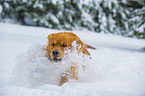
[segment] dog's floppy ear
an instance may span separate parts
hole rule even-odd
[[[49,40],[54,37],[55,33],[48,35],[47,39],[48,37],[48,41]]]
[[[53,38],[56,33],[54,33],[49,35],[48,34],[48,38],[47,36],[48,40],[49,40]],[[45,47],[45,50],[49,51],[49,41],[48,43]]]

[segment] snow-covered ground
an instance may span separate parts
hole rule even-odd
[[[80,31],[72,31],[75,33],[87,44],[91,45],[97,48],[97,50],[93,50],[89,49],[92,58],[90,62],[86,61],[88,64],[87,70],[83,78],[84,80],[75,81],[71,81],[67,83],[60,87],[55,84],[48,81],[49,78],[53,78],[54,74],[52,71],[52,75],[48,72],[49,76],[44,76],[47,72],[42,70],[39,75],[37,74],[37,78],[25,70],[34,67],[38,64],[43,63],[42,66],[37,66],[38,69],[47,69],[47,60],[44,56],[45,52],[42,47],[47,43],[47,36],[51,33],[59,32],[63,32],[65,30],[56,30],[39,27],[35,27],[25,26],[13,24],[4,23],[0,23],[0,81],[0,96],[144,96],[145,94],[145,53],[142,49],[145,47],[145,40],[140,40],[111,35],[111,34],[105,35],[107,34],[98,34],[94,32],[84,30]],[[37,58],[32,62],[27,62],[30,55],[33,55]],[[28,82],[26,87],[22,79],[19,79],[19,77],[27,77]],[[37,80],[37,83],[32,82]],[[75,59],[75,57],[72,58]]]

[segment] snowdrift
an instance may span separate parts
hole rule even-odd
[[[96,96],[105,96],[109,94],[112,96],[116,95],[121,94],[120,96],[143,96],[145,91],[145,86],[143,85],[145,80],[145,68],[144,53],[135,52],[131,52],[120,50],[114,50],[107,48],[100,48],[97,50],[89,50],[91,54],[92,59],[86,59],[89,57],[80,58],[83,54],[78,55],[76,51],[72,52],[70,52],[70,55],[66,56],[63,61],[62,61],[58,63],[50,62],[46,56],[47,53],[44,49],[44,45],[37,43],[36,43],[28,47],[27,52],[20,54],[17,59],[18,59],[15,69],[13,82],[14,86],[6,87],[7,92],[11,92],[13,95],[16,90],[21,92],[21,94],[26,94],[24,95],[32,96],[32,93],[37,93],[37,95],[42,93],[44,92],[46,96],[52,94],[54,95],[52,96],[60,96],[60,94],[63,96],[67,96],[71,94],[77,96],[83,96],[87,94],[90,94]],[[63,73],[66,69],[70,67],[71,62],[76,62],[80,64],[83,64],[87,66],[85,71],[79,70],[80,71],[79,76],[81,78],[77,81],[78,80],[71,80],[60,87],[58,85],[60,78],[60,73]],[[16,96],[21,95],[18,92]],[[27,93],[27,91],[29,92],[31,93]],[[20,86],[22,87],[17,87]]]
[[[45,55],[46,51],[44,50],[44,46],[47,42],[47,36],[52,33],[63,32],[62,30],[54,30],[40,27],[36,27],[24,26],[14,24],[0,23],[0,62],[0,96],[145,96],[145,53],[141,50],[144,46],[145,42],[144,40],[140,40],[121,37],[103,34],[99,34],[89,31],[85,30],[81,31],[74,31],[74,33],[78,35],[81,39],[83,41],[87,44],[92,45],[98,49],[96,50],[88,50],[91,54],[92,59],[90,60],[86,59],[86,57],[81,59],[79,58],[82,54],[78,55],[77,56],[75,52],[69,55],[65,61],[65,57],[63,62],[52,64]],[[61,67],[65,68],[69,67],[70,61],[76,62],[87,65],[86,70],[82,73],[80,69],[80,77],[82,77],[78,80],[72,80],[66,83],[61,87],[57,85],[60,77],[57,73],[62,72]],[[18,59],[15,62],[15,57]],[[37,41],[39,43],[33,43]]]
[[[47,54],[48,54],[46,50],[44,48],[45,46],[41,44],[37,43],[32,45],[28,48],[27,52],[20,54],[17,58],[17,63],[14,70],[14,78],[13,82],[17,85],[28,87],[38,87],[45,84],[50,84],[59,85],[59,81],[61,78],[61,74],[65,72],[68,68],[71,68],[71,66],[73,63],[77,64],[78,70],[79,79],[77,82],[87,81],[89,78],[93,79],[90,77],[88,76],[94,71],[95,75],[96,74],[94,69],[89,69],[93,64],[93,67],[96,66],[89,58],[91,57],[81,53],[79,54],[75,49],[77,48],[75,48],[71,50],[68,50],[64,53],[68,53],[63,59],[62,61],[58,62],[52,62],[48,59]],[[86,66],[86,70],[85,71],[81,70],[83,69],[82,66]]]

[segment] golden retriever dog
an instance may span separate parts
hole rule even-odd
[[[48,43],[45,47],[45,51],[46,49],[48,53],[48,57],[50,61],[54,62],[58,62],[62,60],[64,59],[62,58],[66,55],[65,51],[70,49],[74,46],[72,44],[75,40],[76,44],[76,47],[75,47],[79,55],[79,53],[82,53],[88,55],[90,55],[89,51],[86,49],[89,48],[95,49],[95,48],[88,45],[85,45],[80,39],[77,35],[71,32],[61,32],[59,33],[54,33],[49,35],[48,38]],[[68,68],[70,69],[66,71],[68,72],[62,73],[60,82],[59,83],[60,86],[64,83],[68,81],[68,79],[74,79],[78,80],[79,79],[77,71],[77,66],[74,62],[71,67],[72,68]],[[85,68],[85,66],[82,67]]]

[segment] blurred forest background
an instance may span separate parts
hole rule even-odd
[[[70,30],[77,29],[82,30],[80,29],[86,28],[86,29],[100,33],[110,33],[116,35],[121,35],[127,37],[134,37],[140,39],[145,39],[145,0],[0,0],[1,10],[0,22],[5,22],[9,19],[9,22],[18,22],[25,25],[41,26],[49,28]]]

